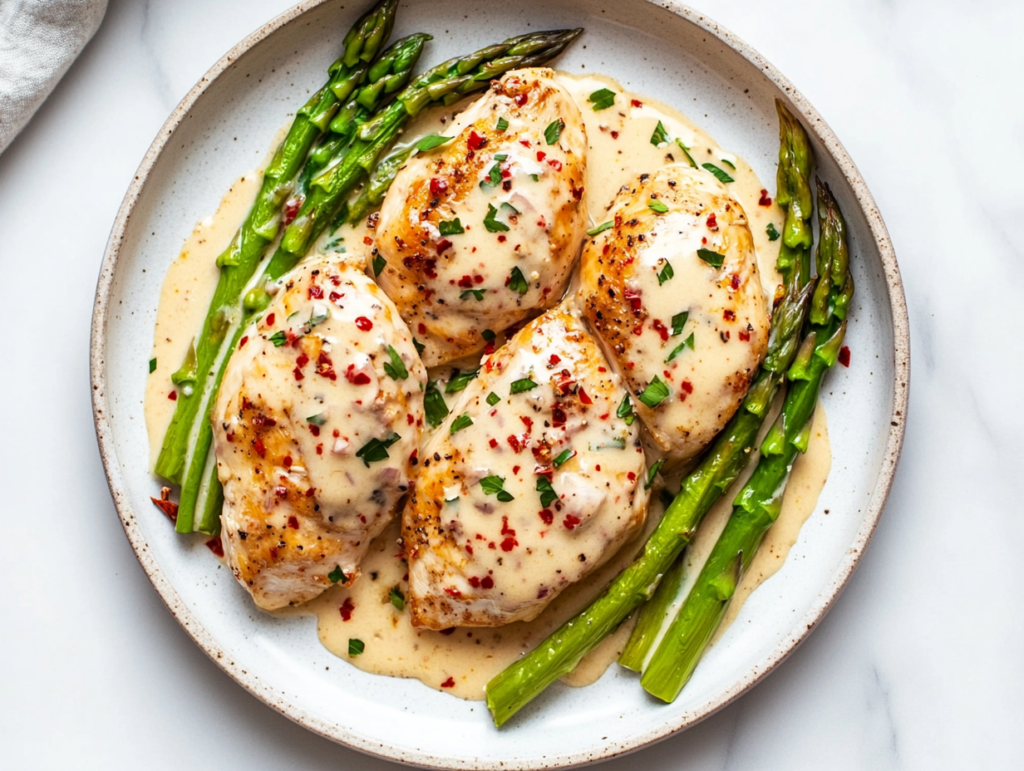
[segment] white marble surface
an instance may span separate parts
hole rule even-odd
[[[1012,236],[1024,211],[1024,110],[1017,76],[1024,70],[1024,5],[1007,0],[973,4],[898,0],[766,3],[749,0],[693,3],[762,51],[808,96],[844,141],[885,214],[902,268],[910,307],[914,369],[910,419],[901,468],[874,541],[843,597],[806,644],[755,691],[690,731],[605,768],[696,769],[1018,769],[1024,743],[1019,727],[1024,710],[1024,615],[1014,589],[1024,583],[1018,547],[1024,528],[1013,486],[1024,467],[1024,411],[1003,407],[1024,376],[1011,310],[1024,301],[1023,252]],[[88,389],[88,330],[95,278],[111,223],[136,166],[166,116],[207,67],[234,43],[290,4],[288,0],[113,1],[101,30],[26,130],[0,158],[0,262],[8,289],[0,310],[0,327],[10,349],[0,361],[0,403],[5,405],[0,459],[5,485],[0,511],[6,542],[2,560],[0,728],[4,768],[204,769],[223,768],[393,768],[312,735],[253,699],[216,668],[173,621],[137,564],[113,510],[95,446]],[[804,33],[796,46],[790,24]]]

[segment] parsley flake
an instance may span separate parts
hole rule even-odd
[[[488,231],[493,233],[500,232],[506,232],[510,229],[508,225],[497,220],[496,217],[498,210],[493,204],[488,204],[488,212],[483,222],[484,226]]]
[[[661,459],[652,466],[647,476],[644,487],[645,490],[650,489],[653,483],[655,478],[665,462],[665,460]]]
[[[422,138],[415,145],[416,149],[421,152],[426,152],[449,142],[454,137],[445,137],[435,133]]]
[[[657,274],[659,286],[674,277],[674,271],[670,263],[666,261],[663,270]]]
[[[333,583],[343,582],[344,583],[348,581],[347,577],[339,566],[336,566],[335,569],[330,572],[327,577]]]
[[[473,425],[473,420],[469,417],[468,413],[464,413],[457,417],[452,423],[450,429],[450,435],[470,426]]]
[[[365,643],[361,640],[357,638],[350,638],[349,641],[348,650],[349,656],[356,656],[362,654],[365,649]]]
[[[609,229],[614,226],[612,221],[607,221],[591,229],[586,231],[586,235],[593,237]]]
[[[659,146],[668,142],[669,138],[663,122],[659,120],[654,132],[653,133],[650,140],[651,144],[655,146]]]
[[[486,495],[496,495],[499,502],[511,502],[515,498],[503,488],[504,482],[504,478],[494,475],[490,475],[480,480],[480,484],[483,491]]]
[[[563,119],[559,118],[547,126],[544,133],[545,139],[548,145],[553,145],[559,141],[561,135],[565,125]]]
[[[407,378],[409,373],[401,357],[393,346],[389,345],[387,350],[391,361],[384,364],[384,370],[393,380],[399,380]]]
[[[380,274],[384,269],[387,264],[386,260],[378,253],[374,258],[372,262],[372,265],[375,277],[380,275]]]
[[[459,374],[459,370],[455,370],[447,384],[445,390],[445,394],[451,394],[459,392],[466,388],[470,381],[476,378],[479,370],[474,370]]]
[[[525,295],[529,289],[529,285],[519,267],[517,266],[512,269],[508,283],[508,287],[521,295]]]
[[[688,311],[685,311],[673,316],[671,321],[672,327],[672,336],[678,336],[682,331],[688,319]]]
[[[490,342],[496,338],[496,334],[490,329],[486,329],[481,332],[481,336],[485,341]]]
[[[152,374],[156,370],[157,364],[157,359],[152,357],[149,361],[149,373]]]
[[[576,451],[570,448],[563,451],[553,459],[552,464],[554,468],[558,468],[576,455]]]
[[[657,213],[663,214],[668,212],[668,208],[661,200],[653,199],[648,202],[648,208]]]
[[[538,384],[529,378],[524,378],[512,382],[510,388],[510,394],[513,395],[525,392],[536,388]]]
[[[734,180],[727,172],[711,163],[705,163],[701,165],[720,181],[724,183],[732,183]]]
[[[368,441],[355,455],[362,459],[366,467],[369,467],[370,463],[384,460],[389,458],[388,448],[401,439],[400,435],[393,432],[390,436],[382,440],[374,438]]]
[[[275,347],[280,347],[284,346],[287,342],[287,334],[283,331],[278,331],[268,339],[273,343]]]
[[[542,508],[547,508],[558,499],[558,495],[554,489],[551,482],[544,475],[537,478],[536,489],[540,494],[540,499]]]
[[[681,140],[677,138],[675,141],[676,143],[683,152],[685,156],[689,162],[692,168],[698,168],[698,165],[690,153],[690,151]]]
[[[392,605],[399,611],[403,611],[405,606],[405,596],[398,586],[393,586],[389,592],[389,599]]]
[[[496,125],[496,131],[503,132],[507,130],[509,126],[508,121],[504,117],[500,117]]]
[[[688,338],[674,348],[673,350],[665,360],[665,363],[669,363],[681,353],[686,348],[694,349],[694,333],[691,333]]]
[[[465,231],[459,218],[457,217],[451,221],[442,220],[438,222],[438,228],[440,235],[445,236],[463,234]]]
[[[487,176],[479,183],[480,188],[484,190],[495,187],[501,183],[502,179],[500,162],[495,162],[488,172]]]
[[[669,396],[669,387],[656,375],[646,389],[638,395],[639,400],[648,407],[653,409]]]
[[[736,167],[733,163],[728,160],[723,158],[721,162],[729,167],[735,171]]]
[[[433,380],[428,382],[424,397],[424,407],[426,419],[431,426],[435,428],[442,423],[449,413],[445,400],[437,386],[437,381]]]
[[[501,397],[499,397],[495,392],[490,392],[486,398],[486,402],[492,407],[501,401]]]
[[[615,102],[616,92],[606,88],[602,88],[590,94],[588,100],[592,105],[593,111],[598,111],[606,109],[612,106]]]
[[[467,300],[471,297],[475,298],[478,301],[482,301],[486,290],[475,290],[471,289],[469,290],[465,290],[460,293],[460,300]]]
[[[310,416],[306,418],[306,422],[312,425],[316,426],[321,427],[326,424],[327,420],[327,413],[323,412]]]
[[[705,248],[701,248],[697,250],[699,258],[713,267],[718,268],[722,266],[725,255],[719,253]]]
[[[622,401],[616,411],[616,417],[623,418],[627,426],[631,425],[634,421],[635,417],[632,406],[631,400],[629,394],[625,394]]]
[[[423,344],[415,338],[413,338],[413,343],[416,350],[419,355],[421,355],[425,349],[425,345]]]
[[[770,241],[774,241],[778,239],[781,235],[775,227],[773,223],[769,223],[766,227],[766,232]]]

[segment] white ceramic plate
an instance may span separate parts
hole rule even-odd
[[[857,293],[847,341],[853,352],[853,366],[830,374],[824,395],[835,459],[825,491],[783,569],[751,596],[741,613],[751,623],[736,623],[708,654],[677,702],[666,706],[649,699],[632,676],[613,666],[597,684],[582,690],[555,685],[502,731],[494,730],[483,703],[461,701],[412,681],[370,675],[345,665],[319,645],[312,618],[280,620],[260,613],[199,540],[178,537],[148,499],[159,486],[147,469],[147,444],[142,403],[161,279],[197,220],[216,209],[221,196],[240,173],[257,165],[282,121],[321,80],[362,3],[314,1],[301,4],[242,41],[210,70],[169,118],[144,159],[115,221],[98,283],[92,339],[92,376],[97,432],[109,482],[124,527],[141,563],[170,610],[203,649],[244,688],[310,730],[368,753],[429,767],[528,769],[564,767],[614,756],[662,739],[699,721],[752,687],[804,639],[840,593],[872,534],[889,489],[901,446],[909,382],[909,343],[905,303],[893,250],[870,193],[840,143],[810,105],[755,51],[698,13],[672,2],[656,5],[645,0],[523,0],[502,3],[453,0],[403,0],[393,38],[419,30],[434,34],[423,63],[432,63],[527,30],[584,26],[587,32],[556,65],[561,69],[611,74],[626,87],[676,106],[699,121],[724,147],[743,156],[773,190],[778,132],[773,100],[781,96],[810,130],[821,176],[832,185],[849,223]]]

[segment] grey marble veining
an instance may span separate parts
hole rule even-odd
[[[1007,0],[976,3],[899,0],[767,3],[750,0],[692,3],[757,47],[810,98],[846,145],[868,181],[893,236],[910,306],[914,372],[904,459],[874,540],[845,593],[809,640],[769,678],[745,697],[685,733],[604,767],[664,769],[1015,769],[1024,753],[1024,613],[1022,607],[1024,519],[1017,485],[1024,472],[1024,411],[1017,403],[1024,372],[1016,311],[1023,306],[1024,114],[1019,78],[1024,69],[1024,4]],[[7,289],[0,316],[8,347],[0,367],[6,434],[0,454],[7,484],[0,509],[8,546],[1,562],[4,678],[0,710],[8,768],[295,768],[396,768],[334,745],[285,720],[244,692],[207,660],[167,613],[136,562],[113,511],[95,446],[87,390],[88,328],[96,273],[111,223],[137,165],[171,109],[221,53],[291,3],[287,0],[112,1],[102,29],[30,124],[0,159],[0,261]],[[855,352],[854,366],[867,365],[867,352]]]

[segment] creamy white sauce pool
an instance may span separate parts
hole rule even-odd
[[[279,613],[317,616],[320,639],[329,650],[365,671],[418,679],[430,686],[467,699],[482,699],[486,682],[591,601],[611,579],[627,565],[660,518],[663,507],[654,494],[645,530],[587,579],[565,591],[536,619],[494,628],[459,628],[448,633],[412,628],[406,610],[399,610],[407,591],[407,566],[398,556],[399,522],[393,522],[374,542],[362,565],[362,577],[351,588],[335,587],[303,606]],[[610,78],[559,74],[558,79],[580,105],[589,142],[585,188],[591,225],[600,224],[617,190],[636,176],[685,159],[674,145],[657,147],[649,141],[660,119],[671,138],[680,137],[697,163],[712,162],[735,179],[727,187],[746,212],[757,251],[762,287],[770,300],[780,279],[774,267],[778,244],[769,242],[765,227],[770,223],[781,231],[783,216],[773,199],[771,206],[759,206],[762,188],[774,188],[773,180],[764,185],[742,159],[718,147],[714,140],[682,114],[650,98],[624,91]],[[215,215],[198,224],[164,279],[154,335],[155,371],[148,377],[145,402],[152,458],[156,456],[176,403],[167,397],[173,388],[169,376],[180,366],[195,330],[201,326],[217,279],[215,261],[242,221],[259,187],[259,173],[248,173],[234,184]],[[718,635],[740,614],[745,597],[781,567],[804,522],[814,509],[831,463],[825,412],[816,410],[809,451],[795,463],[779,520],[767,535],[752,566],[743,579]],[[632,625],[631,619],[588,657],[566,681],[583,686],[597,679],[622,650]],[[686,556],[694,578],[727,518],[732,498],[729,493],[712,509]],[[412,125],[402,141],[445,130],[454,114],[448,109],[428,112]],[[362,224],[320,239],[320,251],[328,243],[358,254],[367,233]],[[617,92],[615,106],[595,113],[586,98],[602,87]],[[349,656],[351,639],[364,643],[362,654]],[[431,372],[432,377],[444,376],[448,370]],[[446,397],[450,407],[458,395]]]

